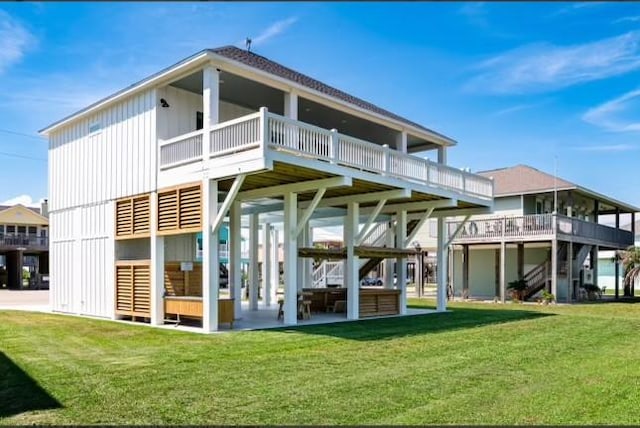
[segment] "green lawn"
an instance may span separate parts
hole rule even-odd
[[[450,313],[290,329],[211,335],[200,335],[66,316],[0,311],[0,422],[8,424],[45,423],[70,424],[460,424],[640,424],[640,356],[638,338],[640,327],[640,303],[600,303],[569,306],[506,305],[457,303]]]

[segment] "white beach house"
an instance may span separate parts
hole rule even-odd
[[[230,46],[200,52],[41,130],[49,139],[49,165],[51,305],[54,311],[151,322],[157,325],[176,315],[201,319],[203,331],[216,331],[222,322],[241,319],[265,305],[271,307],[279,276],[273,270],[274,226],[284,231],[282,322],[287,325],[297,324],[301,299],[312,301],[312,313],[343,306],[346,319],[406,312],[406,289],[402,282],[368,290],[359,286],[363,270],[385,258],[396,262],[399,277],[405,277],[407,246],[412,234],[428,217],[438,217],[440,263],[446,264],[445,216],[489,211],[494,201],[492,180],[447,165],[447,151],[456,141],[256,54]],[[314,289],[312,260],[345,259],[344,285],[335,290]],[[314,220],[332,218],[344,226],[343,248],[318,250],[309,243]],[[219,230],[229,222],[228,284],[229,299],[221,299]],[[249,301],[242,306],[240,235],[242,225],[249,228]],[[439,278],[438,310],[445,309],[445,276]],[[259,240],[263,253],[262,273],[258,271]]]

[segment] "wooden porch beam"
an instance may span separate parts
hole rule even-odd
[[[239,193],[238,198],[241,200],[247,200],[280,196],[290,193],[297,193],[295,194],[310,192],[322,188],[341,187],[346,186],[348,187],[352,185],[352,178],[341,176],[324,179],[303,181],[302,182],[292,183],[250,190]]]
[[[381,199],[378,203],[368,218],[363,228],[358,234],[355,239],[355,245],[360,246],[368,236],[372,233],[375,228],[371,227],[371,226],[380,213],[387,201],[387,199]]]
[[[421,217],[417,225],[407,237],[405,241],[403,247],[407,247],[415,237],[424,224],[431,216],[434,210],[434,208],[429,208],[431,209],[428,209],[424,216]]]
[[[395,213],[400,210],[413,211],[424,211],[433,208],[433,209],[440,208],[449,208],[457,206],[457,199],[441,199],[443,200],[431,201],[413,202],[400,204],[396,204],[386,205],[382,211],[382,213]],[[364,208],[360,212],[370,212],[371,208],[368,209]]]
[[[236,199],[237,196],[247,174],[241,174],[237,176],[220,208],[212,225],[212,229],[213,233],[217,232],[223,221],[232,204]],[[217,200],[210,202],[217,204]]]
[[[462,222],[460,223],[450,238],[446,242],[445,246],[447,247],[450,245],[460,232],[469,219],[471,215],[469,214],[470,215],[466,215]]]
[[[319,188],[314,197],[309,205],[302,214],[298,222],[295,233],[297,238],[299,236],[306,224],[309,220],[314,211],[320,202],[326,191],[326,188]]]
[[[378,201],[383,199],[387,200],[394,199],[411,198],[411,190],[402,188],[404,189],[398,189],[386,191],[365,193],[329,198],[322,201],[319,207],[326,207],[346,205],[350,202],[364,203],[369,202]],[[298,203],[301,208],[308,206],[312,202],[305,202],[307,201]]]

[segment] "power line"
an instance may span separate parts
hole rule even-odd
[[[42,142],[46,142],[46,138],[40,136],[29,134],[24,133],[0,128],[0,132],[25,137],[36,139]]]
[[[25,159],[42,161],[46,162],[48,160],[47,159],[29,156],[19,154],[4,152],[0,152],[0,156],[3,156],[12,157]]]

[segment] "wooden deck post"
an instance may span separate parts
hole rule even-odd
[[[259,239],[258,240],[259,232],[259,219],[258,214],[250,214],[250,233],[249,242],[250,246],[249,263],[249,284],[247,285],[249,288],[249,297],[250,309],[254,311],[258,309],[259,279],[258,261]]]
[[[229,288],[231,297],[234,299],[234,315],[235,319],[241,318],[242,306],[242,275],[241,252],[241,207],[239,201],[232,201],[229,214]]]
[[[150,267],[151,285],[150,296],[151,302],[151,324],[156,325],[161,325],[164,321],[164,261],[164,236],[157,236],[157,192],[153,192],[150,196],[150,247],[151,263]]]
[[[394,260],[389,258],[385,258],[383,270],[384,270],[384,279],[383,281],[385,289],[392,289],[394,285],[393,283],[394,265],[395,264]],[[395,245],[393,226],[393,222],[389,220],[388,225],[388,229],[386,233],[386,246],[390,248],[394,247]]]
[[[447,294],[448,254],[448,250],[445,245],[447,240],[447,229],[446,222],[444,217],[438,217],[437,222],[437,304],[437,311],[446,311]]]
[[[269,223],[265,222],[262,227],[262,286],[262,295],[265,306],[270,307],[271,305],[272,281],[271,275],[272,263],[271,238],[271,226]]]
[[[462,295],[464,299],[469,297],[469,266],[470,262],[469,255],[469,244],[464,244],[462,249],[463,249],[462,254],[463,260],[462,264],[463,274]]]
[[[506,243],[503,238],[500,244],[500,292],[501,302],[505,304],[506,298]]]
[[[525,247],[524,243],[518,243],[517,248],[517,273],[518,279],[520,279],[524,277],[524,255]]]
[[[272,235],[271,257],[271,261],[272,265],[271,270],[271,282],[272,290],[271,297],[272,301],[276,302],[277,301],[276,297],[278,288],[280,287],[280,255],[279,234],[279,230],[274,226],[272,226],[271,237]]]
[[[206,178],[202,182],[203,196],[202,261],[202,289],[203,311],[203,330],[209,332],[218,330],[218,305],[220,276],[219,267],[219,235],[217,230],[213,231],[213,225],[218,213],[218,185],[217,181]]]
[[[400,290],[400,298],[399,305],[400,315],[406,315],[407,297],[407,286],[406,282],[407,274],[407,257],[398,257],[396,260],[397,266],[396,285],[398,290]],[[404,249],[403,245],[407,236],[407,210],[398,210],[396,216],[397,221],[396,224],[396,248]]]
[[[566,260],[567,272],[567,294],[566,299],[567,303],[570,303],[572,299],[573,287],[573,264],[574,264],[573,260],[574,254],[573,247],[573,243],[574,242],[570,241],[566,244],[568,245],[567,250]]]
[[[558,242],[556,238],[552,238],[551,255],[551,293],[557,298],[557,288],[558,266]],[[554,225],[554,232],[556,229]],[[555,223],[555,215],[554,218],[553,216]]]
[[[347,291],[347,319],[351,320],[355,320],[359,319],[359,299],[360,295],[358,270],[359,266],[359,258],[355,253],[355,242],[358,231],[359,223],[359,204],[356,202],[349,202],[347,206],[347,214],[344,229],[344,242],[346,249],[346,255],[344,275]]]
[[[284,323],[288,325],[297,325],[297,264],[298,254],[296,230],[297,224],[297,193],[289,192],[284,195],[284,237],[283,235],[284,246]]]

